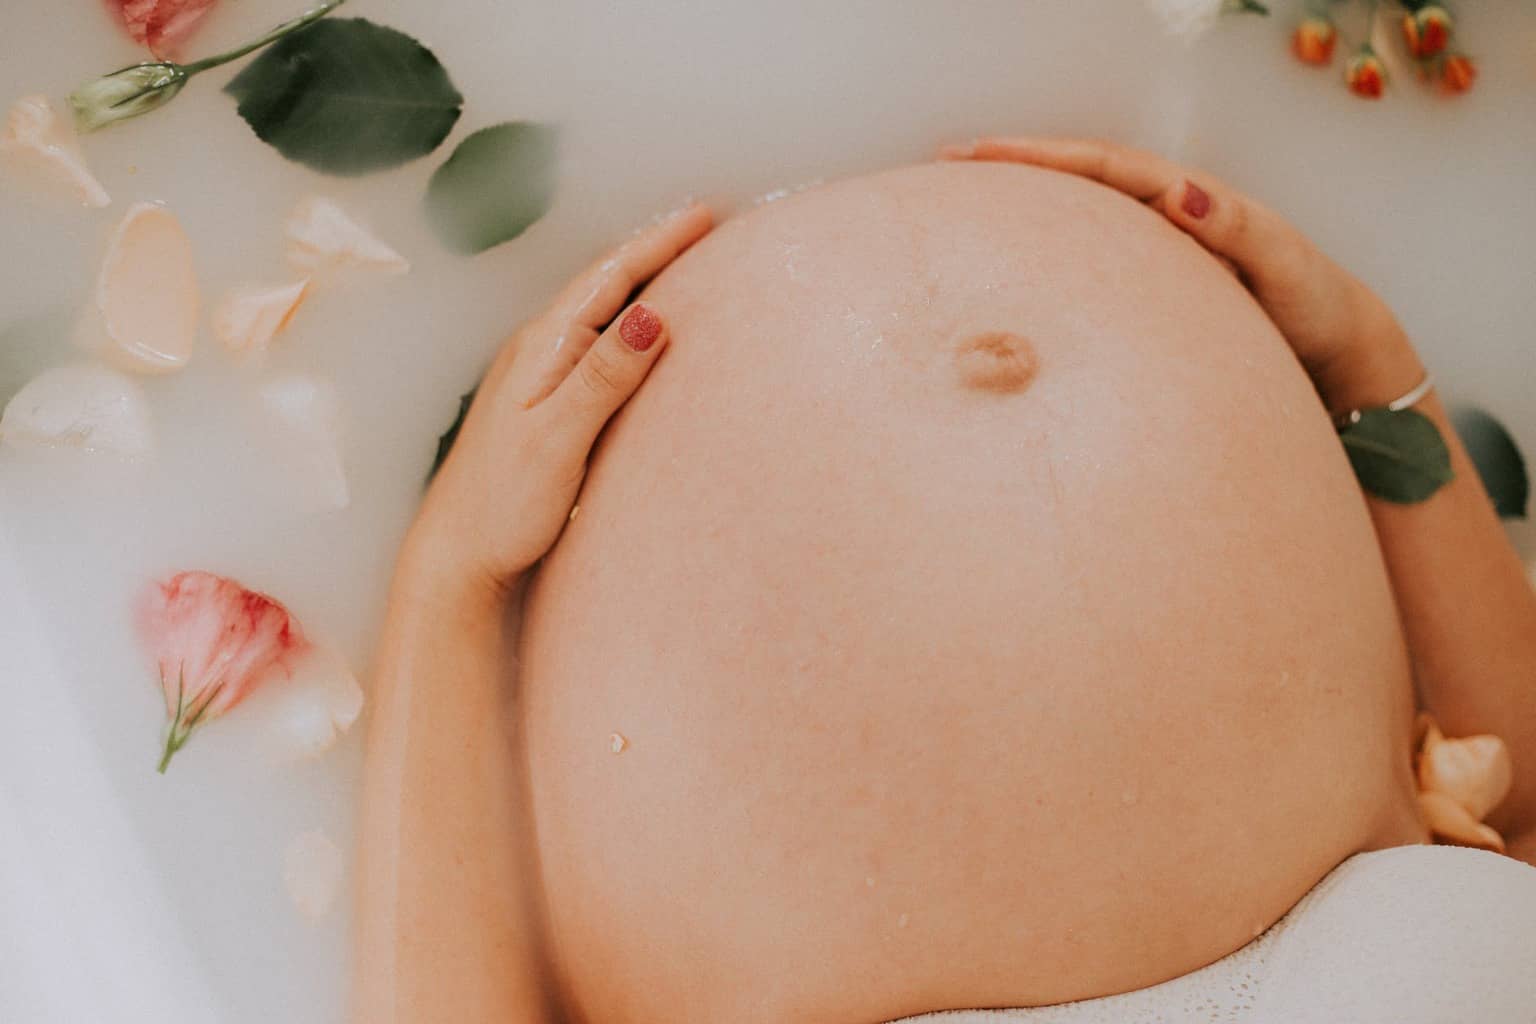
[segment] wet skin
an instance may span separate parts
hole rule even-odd
[[[1364,503],[1312,388],[1278,333],[1226,269],[1157,215],[1107,188],[1013,165],[934,165],[840,183],[762,207],[721,227],[663,273],[644,294],[667,314],[673,344],[599,444],[573,520],[535,579],[525,607],[518,694],[539,871],[532,879],[567,1015],[585,1021],[878,1021],[941,1008],[1043,1004],[1128,990],[1190,971],[1245,944],[1349,854],[1421,839],[1407,762],[1413,695],[1391,594]]]

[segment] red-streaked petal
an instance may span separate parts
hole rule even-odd
[[[164,56],[190,33],[217,0],[107,0],[107,4],[118,16],[131,38],[148,48],[155,56]]]
[[[183,572],[149,588],[138,610],[141,637],[158,662],[169,715],[174,717],[178,695],[185,706],[194,710],[207,706],[198,721],[208,721],[229,710],[277,670],[287,671],[289,661],[308,647],[301,628],[284,607],[273,598],[244,588],[236,581],[204,572]]]

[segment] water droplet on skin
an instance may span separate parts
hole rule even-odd
[[[621,753],[628,747],[628,739],[621,734],[615,732],[610,735],[609,744],[611,752],[616,755]]]
[[[1121,795],[1121,801],[1123,805],[1130,806],[1135,805],[1139,799],[1139,795],[1137,791],[1133,786],[1124,790]]]
[[[909,919],[909,915],[903,912],[899,917],[897,923],[898,928],[904,928],[907,926]]]
[[[875,887],[876,883],[875,879],[871,876],[867,876],[865,879],[865,883],[867,887],[871,889]]]

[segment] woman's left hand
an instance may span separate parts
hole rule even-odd
[[[1274,211],[1208,173],[1180,166],[1155,154],[1108,142],[1072,138],[992,137],[941,149],[943,159],[1021,163],[1086,177],[1147,203],[1236,272],[1287,340],[1327,405],[1336,411],[1390,399],[1412,387],[1423,375],[1422,367],[1390,309],[1374,292],[1318,249],[1308,238]]]
[[[636,392],[668,342],[664,312],[637,302],[615,319],[629,295],[710,230],[713,215],[696,203],[668,215],[615,250],[569,284],[549,309],[522,327],[503,348],[483,380],[452,451],[435,478],[402,555],[402,574],[437,585],[501,595],[553,546],[568,519],[584,475],[592,446],[610,417]]]

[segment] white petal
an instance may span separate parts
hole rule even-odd
[[[104,207],[110,204],[110,196],[88,168],[69,123],[60,120],[47,97],[35,95],[20,98],[10,108],[4,130],[0,132],[0,151],[30,157],[33,162],[46,168],[50,174],[68,185],[86,206]]]
[[[301,202],[286,222],[289,263],[303,270],[313,272],[341,266],[355,265],[390,273],[405,273],[410,264],[396,251],[358,224],[333,201],[320,197],[312,197]]]
[[[317,830],[303,833],[293,838],[285,850],[283,877],[288,893],[299,910],[312,920],[318,920],[328,912],[332,905],[342,877],[344,864],[341,850],[322,832]]]
[[[261,402],[279,427],[279,437],[291,458],[317,494],[321,505],[329,509],[344,509],[350,502],[350,492],[341,453],[342,423],[340,403],[333,386],[322,378],[303,374],[290,374],[271,379],[260,388]]]
[[[219,302],[212,315],[212,326],[217,339],[240,358],[262,358],[275,335],[285,329],[308,291],[309,278],[294,283],[277,286],[247,286],[231,290]]]
[[[0,441],[15,445],[73,447],[134,457],[147,454],[153,444],[148,405],[138,384],[127,376],[94,364],[52,368],[30,381],[8,403],[0,420]]]
[[[190,242],[174,214],[161,203],[139,203],[130,208],[112,236],[97,284],[96,305],[108,343],[106,356],[123,368],[146,373],[162,373],[181,369],[190,357],[196,336],[199,295]]]

